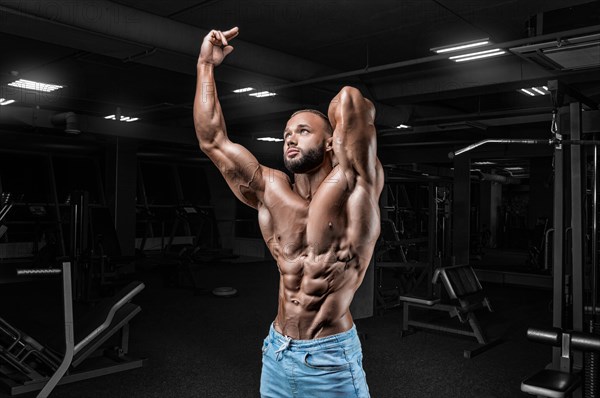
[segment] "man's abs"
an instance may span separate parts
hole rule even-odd
[[[319,338],[347,331],[351,328],[353,323],[349,308],[356,290],[362,279],[364,266],[352,260],[347,262],[338,260],[333,256],[320,256],[319,261],[306,256],[294,263],[289,261],[285,262],[278,262],[280,273],[280,284],[278,313],[274,325],[277,331],[292,338],[304,340]]]

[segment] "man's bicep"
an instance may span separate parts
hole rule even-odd
[[[263,167],[251,152],[241,145],[237,144],[226,139],[220,143],[210,148],[203,148],[203,150],[217,167],[238,199],[255,208],[262,199],[262,195],[264,191],[264,183],[262,175],[263,171]]]

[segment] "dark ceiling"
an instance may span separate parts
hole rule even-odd
[[[195,84],[195,64],[201,40],[210,28],[225,29],[238,25],[241,34],[233,42],[235,50],[217,72],[217,83],[230,135],[267,159],[280,156],[280,144],[255,141],[258,136],[278,136],[291,112],[308,106],[325,111],[330,100],[343,85],[354,85],[377,105],[380,155],[386,164],[427,163],[435,167],[451,164],[445,153],[485,138],[547,137],[553,107],[548,95],[531,97],[517,91],[521,88],[546,85],[548,80],[559,80],[592,99],[600,102],[600,57],[596,35],[600,34],[600,5],[598,1],[532,0],[478,1],[460,0],[363,1],[187,0],[155,1],[130,0],[38,1],[0,0],[0,98],[16,99],[14,104],[0,107],[1,140],[11,140],[10,131],[38,132],[53,127],[49,120],[53,114],[70,111],[78,114],[82,135],[68,139],[105,135],[137,138],[145,148],[168,147],[193,148],[195,144],[191,113]],[[570,45],[585,36],[590,36],[578,57],[590,62],[565,68],[555,64],[540,64],[518,48],[546,42],[546,48]],[[505,55],[461,63],[448,60],[448,55],[435,55],[430,48],[488,37],[495,44],[484,47],[505,49]],[[17,78],[60,84],[65,88],[50,94],[39,94],[6,86]],[[231,92],[246,85],[278,93],[275,97],[257,98]],[[140,117],[134,124],[105,121],[103,117],[118,111],[124,115]],[[506,164],[515,165],[514,156],[527,160],[527,155],[507,154]],[[409,130],[397,130],[399,123],[411,126]],[[531,155],[547,153],[536,149]]]

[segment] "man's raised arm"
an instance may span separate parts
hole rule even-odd
[[[197,83],[194,104],[193,114],[195,130],[201,149],[213,162],[218,168],[234,193],[240,200],[249,205],[256,208],[261,200],[264,189],[264,183],[262,177],[262,167],[251,153],[244,147],[229,140],[224,119],[218,98],[214,76],[214,70],[233,49],[229,42],[238,35],[238,27],[222,32],[214,29],[204,38],[201,48],[197,66]]]
[[[375,109],[371,101],[363,97],[358,89],[346,85],[331,102],[328,111],[328,116],[334,130],[333,135],[333,150],[342,170],[350,177],[349,181],[356,181],[357,176],[363,179],[369,184],[375,184],[377,176],[377,170],[381,167],[377,157],[376,129],[374,125]]]

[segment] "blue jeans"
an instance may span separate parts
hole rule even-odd
[[[313,340],[294,340],[279,333],[271,326],[268,337],[264,340],[263,347],[262,370],[260,392],[262,398],[327,398],[331,397],[348,398],[352,397],[361,398],[369,398],[369,393],[365,373],[362,367],[362,350],[355,326],[346,332]]]

